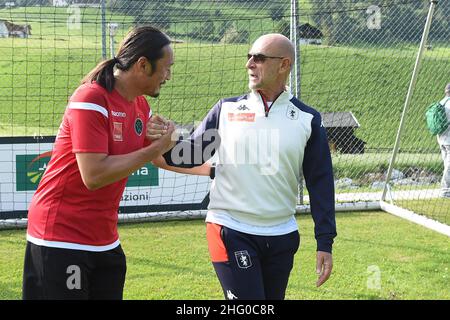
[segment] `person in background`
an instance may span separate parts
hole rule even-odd
[[[443,176],[441,180],[441,197],[446,198],[450,198],[450,125],[448,129],[441,134],[437,136],[437,140],[440,147],[441,153],[443,159],[444,167]],[[447,118],[450,123],[450,83],[448,83],[444,90],[445,97],[439,103],[444,106]]]

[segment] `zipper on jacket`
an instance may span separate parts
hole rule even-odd
[[[266,99],[263,94],[259,91],[258,92],[262,99],[264,107],[265,113],[265,117],[268,117],[269,112],[272,107],[273,106],[275,102],[278,98],[284,91],[283,91],[275,98],[270,107],[268,105]]]

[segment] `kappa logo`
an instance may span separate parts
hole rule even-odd
[[[125,118],[126,117],[126,113],[125,112],[111,111],[111,114],[116,117],[121,117]]]
[[[231,291],[232,290],[228,290],[227,289],[226,294],[228,300],[233,300],[238,299],[238,297],[234,295]]]
[[[252,262],[249,254],[247,250],[242,250],[244,251],[239,251],[235,252],[235,257],[239,268],[246,269],[252,267]]]
[[[244,104],[240,105],[239,105],[237,109],[241,111],[246,110],[251,110]]]
[[[299,116],[299,113],[297,108],[292,106],[290,106],[287,108],[287,112],[286,115],[289,119],[293,120],[297,120]]]

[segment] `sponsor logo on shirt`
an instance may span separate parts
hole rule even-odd
[[[228,113],[228,120],[230,121],[249,122],[254,122],[255,120],[255,113]]]
[[[111,111],[111,114],[116,117],[121,117],[125,118],[126,117],[126,113],[125,112]]]
[[[116,141],[123,141],[123,124],[120,122],[113,122],[113,140]]]

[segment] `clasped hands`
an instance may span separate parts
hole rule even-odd
[[[175,131],[175,126],[173,122],[165,119],[165,118],[159,115],[153,115],[147,123],[146,132],[146,138],[152,142],[152,144],[161,144],[162,150],[166,151],[170,150],[174,146],[177,139],[173,139],[172,136]]]

